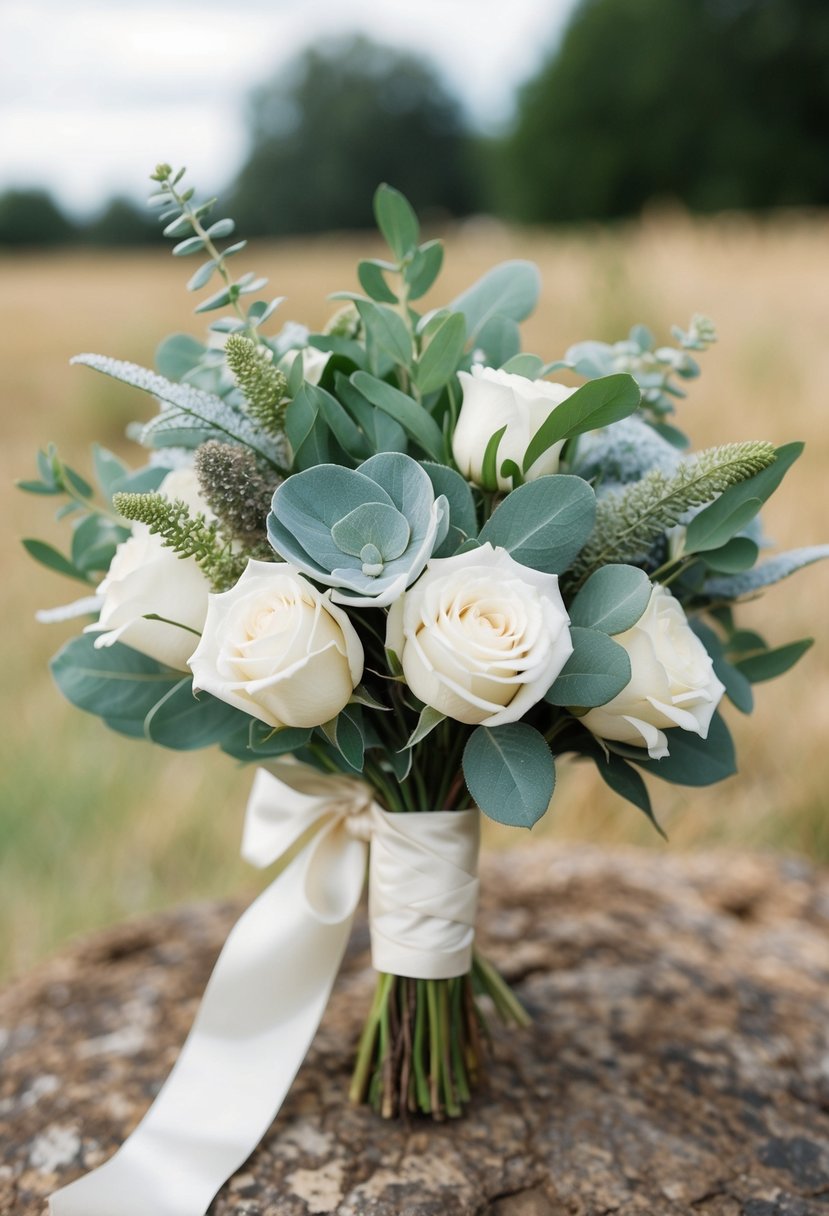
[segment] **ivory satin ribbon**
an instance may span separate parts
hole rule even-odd
[[[50,1216],[203,1216],[218,1190],[249,1156],[277,1114],[318,1028],[342,959],[365,878],[367,843],[371,839],[369,906],[373,964],[378,971],[432,980],[465,974],[470,968],[478,885],[479,812],[474,811],[391,814],[380,809],[365,783],[346,777],[327,777],[304,765],[285,763],[257,771],[246,814],[241,855],[259,869],[286,858],[283,870],[241,917],[227,938],[180,1056],[149,1111],[117,1153],[107,1163],[55,1193],[50,1200]]]

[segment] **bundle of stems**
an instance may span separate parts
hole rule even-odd
[[[503,1023],[524,1027],[530,1024],[529,1016],[492,964],[475,952],[471,972],[457,978],[429,980],[379,973],[373,1004],[361,1037],[349,1094],[352,1103],[367,1102],[382,1118],[406,1117],[417,1112],[439,1120],[461,1116],[483,1071],[485,1046],[490,1037],[484,1003],[487,997]]]

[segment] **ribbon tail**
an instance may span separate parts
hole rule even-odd
[[[252,904],[233,928],[217,961],[190,1034],[171,1073],[145,1117],[119,1151],[102,1166],[55,1193],[49,1201],[52,1216],[203,1216],[220,1187],[248,1158],[277,1114],[318,1028],[349,937],[353,915],[349,906],[337,920],[319,920],[309,906],[305,892],[306,867],[298,857]]]

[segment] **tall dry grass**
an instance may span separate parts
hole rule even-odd
[[[217,753],[173,754],[119,738],[63,702],[51,684],[45,662],[73,628],[35,625],[34,610],[71,599],[76,586],[31,564],[18,546],[21,535],[55,535],[48,503],[14,491],[13,478],[29,475],[35,447],[52,438],[67,458],[84,468],[93,438],[127,455],[124,424],[149,408],[139,395],[66,363],[73,353],[90,349],[150,363],[156,343],[174,329],[202,332],[183,284],[187,267],[160,252],[116,255],[76,253],[0,260],[0,314],[3,442],[0,448],[0,553],[4,574],[0,652],[4,714],[0,775],[0,970],[21,969],[73,933],[169,903],[249,888],[253,879],[237,859],[240,823],[251,774]],[[525,347],[552,358],[581,337],[618,338],[641,319],[662,335],[700,310],[716,318],[722,342],[703,358],[704,372],[682,409],[682,421],[699,445],[753,437],[808,440],[807,452],[766,513],[767,530],[783,547],[818,542],[829,536],[829,435],[825,421],[829,366],[829,298],[825,290],[829,232],[823,217],[797,217],[762,223],[738,219],[693,221],[681,216],[653,216],[634,226],[567,233],[519,232],[480,222],[449,233],[440,299],[447,300],[499,258],[528,257],[538,262],[545,280],[540,309],[525,327]],[[819,643],[798,670],[758,690],[758,708],[749,720],[729,710],[741,762],[741,775],[711,790],[689,791],[659,784],[652,792],[674,847],[777,848],[829,859],[829,721],[828,566],[807,571],[744,609],[743,618],[778,642],[817,633]],[[288,299],[283,314],[319,327],[328,315],[327,292],[355,286],[356,257],[372,250],[371,239],[327,239],[256,246],[249,261]],[[664,847],[637,811],[608,794],[587,767],[563,765],[553,811],[536,830],[557,837]],[[510,847],[522,838],[505,830],[490,832],[491,847]]]

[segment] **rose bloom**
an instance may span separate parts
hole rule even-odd
[[[291,565],[250,560],[236,586],[221,594],[211,595],[201,641],[190,659],[195,689],[203,690],[274,727],[313,727],[331,720],[346,706],[363,673],[363,647],[346,613],[330,602],[331,591],[321,593]]]
[[[506,425],[497,453],[497,482],[499,491],[508,491],[513,488],[511,478],[504,478],[500,472],[503,462],[508,459],[514,461],[520,469],[530,442],[552,411],[576,390],[557,383],[540,380],[534,381],[519,375],[474,364],[471,373],[458,372],[463,392],[463,401],[453,437],[453,456],[460,471],[468,480],[481,485],[483,460],[490,438]],[[524,476],[527,481],[558,472],[560,454],[564,440],[554,444],[536,460]]]
[[[423,575],[389,610],[386,646],[397,654],[408,686],[420,700],[447,716],[462,722],[494,726],[519,720],[548,690],[573,650],[568,619],[555,575],[538,572],[515,561],[506,550],[487,544],[470,552],[429,562]]]
[[[97,590],[103,601],[98,622],[87,627],[86,632],[99,632],[96,648],[120,642],[176,670],[187,671],[187,661],[194,645],[194,633],[200,633],[207,611],[209,584],[194,558],[181,558],[144,524],[133,523],[131,536],[118,546],[108,572]],[[190,467],[172,471],[161,484],[158,491],[170,500],[179,499],[185,502],[193,513],[211,514],[200,496],[195,472]],[[164,621],[146,620],[148,613],[164,617]]]
[[[658,759],[670,754],[665,729],[679,727],[706,738],[712,718],[725,689],[714,673],[712,660],[702,643],[691,629],[680,603],[664,588],[657,585],[641,618],[632,628],[614,637],[614,641],[623,646],[630,658],[632,677],[624,689],[606,704],[588,711],[579,720],[599,737],[646,748],[651,758]]]

